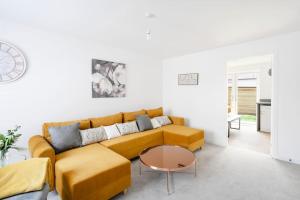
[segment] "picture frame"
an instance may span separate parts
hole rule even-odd
[[[91,73],[92,77],[92,84],[91,82],[92,90],[92,98],[115,98],[126,97],[126,64],[118,62],[103,60],[96,59],[92,59],[92,69]]]
[[[178,85],[198,85],[198,81],[199,75],[198,73],[187,73],[185,74],[178,74]]]

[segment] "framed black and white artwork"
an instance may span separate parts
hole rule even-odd
[[[198,73],[188,73],[186,74],[178,74],[178,85],[198,85]]]
[[[115,62],[95,59],[92,59],[92,97],[95,98],[104,98],[125,97],[126,95],[126,65],[122,63]]]

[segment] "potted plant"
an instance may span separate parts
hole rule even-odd
[[[5,160],[7,152],[10,150],[8,149],[19,149],[15,146],[14,145],[17,140],[17,139],[22,135],[17,133],[21,126],[16,126],[16,128],[14,129],[8,130],[6,134],[1,134],[0,132],[0,161],[1,163]]]

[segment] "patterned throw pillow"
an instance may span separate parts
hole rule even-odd
[[[82,140],[82,144],[83,146],[86,145],[102,141],[107,139],[107,137],[105,131],[103,127],[99,127],[97,128],[93,128],[84,130],[80,130],[80,132]]]
[[[162,126],[158,121],[157,119],[153,118],[151,120],[152,125],[154,129],[158,128]]]
[[[172,123],[168,117],[169,116],[158,116],[160,117],[156,117],[152,119],[156,119],[159,123],[161,126],[167,125]]]
[[[137,126],[136,121],[131,121],[133,122],[121,123],[116,124],[116,125],[118,129],[122,136],[123,135],[130,134],[132,133],[139,132],[139,130]]]
[[[121,136],[121,135],[116,125],[115,124],[113,125],[107,126],[103,126],[104,129],[108,139],[110,139]]]

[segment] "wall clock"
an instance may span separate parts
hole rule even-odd
[[[6,83],[14,81],[18,79],[25,73],[26,69],[26,61],[24,56],[22,52],[18,49],[12,45],[5,42],[0,41],[0,84]]]

